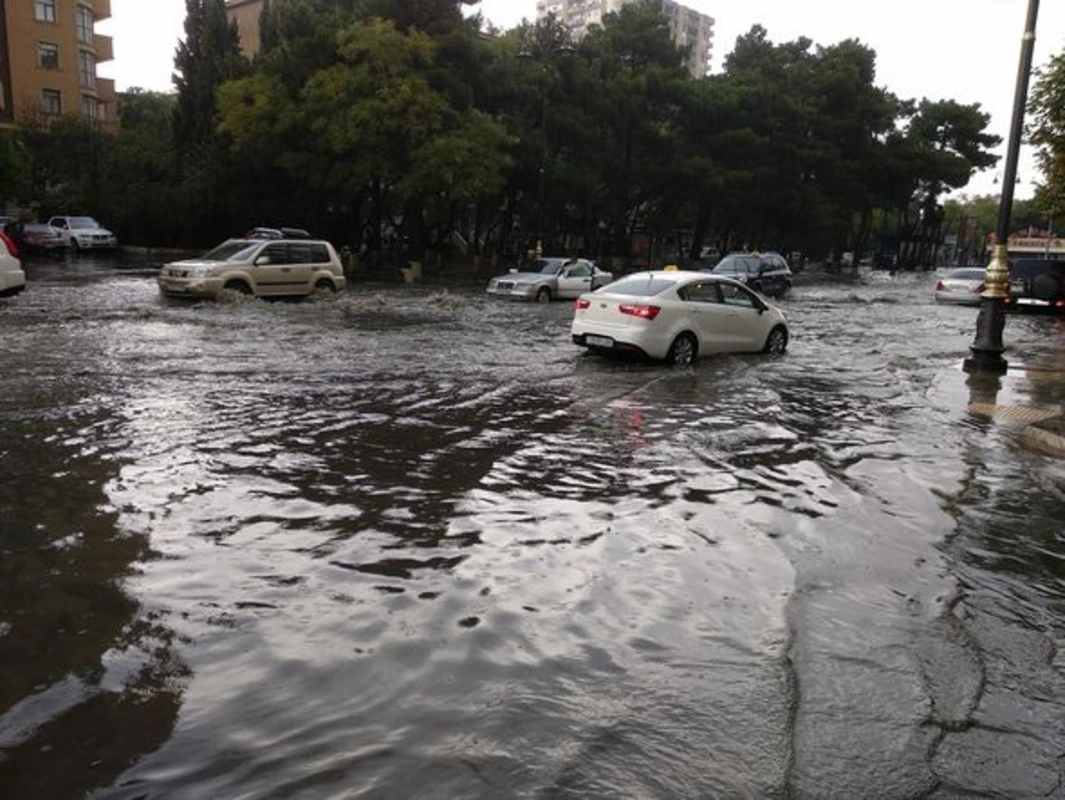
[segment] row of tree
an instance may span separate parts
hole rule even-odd
[[[0,185],[19,202],[47,213],[88,210],[106,219],[129,242],[199,246],[259,223],[308,227],[373,257],[420,258],[428,251],[444,257],[520,253],[542,238],[545,249],[628,258],[636,240],[651,239],[663,259],[695,257],[704,244],[798,250],[818,259],[830,253],[884,251],[904,265],[931,263],[946,231],[982,204],[943,204],[943,196],[996,162],[988,115],[976,105],[899,98],[876,83],[876,53],[854,39],[822,47],[805,38],[775,45],[761,26],[738,38],[720,74],[692,79],[656,2],[627,4],[576,43],[554,17],[506,31],[484,31],[480,17],[465,17],[458,0],[265,0],[259,52],[252,60],[242,56],[236,27],[227,20],[223,0],[187,0],[186,35],[175,56],[175,95],[132,91],[120,96],[121,127],[109,135],[70,118],[0,135]],[[1046,183],[1025,213],[1035,219],[1065,209],[1065,57],[1059,56],[1037,76],[1032,96],[1032,129]]]

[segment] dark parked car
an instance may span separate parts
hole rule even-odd
[[[18,237],[20,246],[28,253],[55,255],[63,254],[67,248],[66,241],[61,233],[49,225],[37,223],[24,223]]]
[[[1046,259],[1019,259],[1009,262],[1009,295],[1005,300],[1006,310],[1065,313],[1065,261]]]
[[[780,254],[773,252],[746,252],[742,253],[731,253],[723,258],[710,272],[739,281],[760,294],[771,297],[782,297],[792,288],[792,273],[786,261]]]

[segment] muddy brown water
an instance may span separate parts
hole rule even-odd
[[[783,304],[793,331],[785,357],[718,357],[684,370],[584,356],[569,341],[570,306],[489,302],[479,282],[440,285],[356,284],[343,296],[318,302],[171,303],[157,296],[152,269],[87,259],[31,265],[28,292],[0,303],[0,782],[3,797],[185,798],[458,797],[1061,797],[1065,791],[1065,469],[1061,460],[1022,446],[1023,425],[969,412],[970,401],[1062,408],[1061,383],[1021,374],[1002,382],[972,381],[958,369],[975,332],[975,309],[935,306],[930,275],[807,277]],[[1005,335],[1011,360],[1065,368],[1065,331],[1060,320],[1010,316]]]

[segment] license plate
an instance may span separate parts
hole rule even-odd
[[[1017,303],[1023,305],[1044,306],[1048,306],[1049,302],[1036,299],[1032,298],[1026,298],[1022,297],[1017,299]]]
[[[585,344],[589,346],[608,347],[612,347],[614,343],[613,338],[591,334],[587,334],[585,337]]]

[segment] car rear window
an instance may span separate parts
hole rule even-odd
[[[1060,261],[1044,259],[1023,259],[1009,263],[1009,273],[1011,278],[1033,278],[1045,273],[1052,272],[1058,274],[1065,274],[1065,261]]]
[[[985,278],[985,270],[978,268],[964,268],[952,270],[948,274],[949,278],[965,280],[979,280]]]
[[[628,276],[608,285],[606,291],[612,294],[617,294],[633,296],[654,296],[674,286],[677,281],[667,277],[645,274]]]

